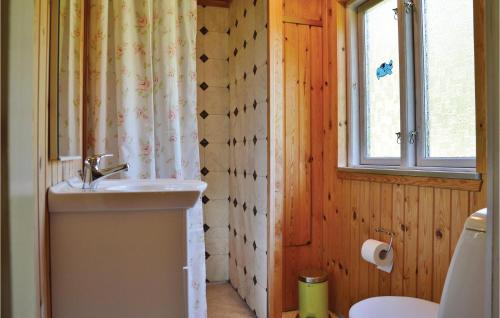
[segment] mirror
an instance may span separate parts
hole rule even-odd
[[[51,1],[50,76],[49,114],[50,118],[49,126],[50,134],[49,138],[50,158],[62,160],[74,160],[82,157],[82,133],[84,73],[83,59],[84,55],[84,0],[61,0]]]

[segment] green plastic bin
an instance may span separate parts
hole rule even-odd
[[[299,318],[329,318],[328,305],[328,274],[326,271],[315,269],[308,269],[299,273],[299,280],[298,284],[299,292]]]

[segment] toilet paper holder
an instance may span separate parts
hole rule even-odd
[[[379,256],[383,259],[389,254],[392,249],[393,239],[396,234],[396,233],[393,232],[389,230],[380,227],[375,229],[375,231],[378,233],[386,234],[386,235],[390,236],[390,240],[388,249],[385,251],[384,252],[386,253],[384,253]]]

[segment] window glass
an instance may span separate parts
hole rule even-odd
[[[385,0],[366,10],[363,16],[364,21],[364,56],[365,108],[364,112],[365,120],[365,153],[368,158],[395,157],[400,157],[400,146],[397,142],[396,133],[400,132],[400,103],[398,27],[398,22],[393,11],[397,6],[397,0]]]
[[[476,157],[475,132],[474,42],[473,25],[473,0],[426,0],[424,4],[424,31],[423,35],[424,43],[423,47],[424,69],[424,98],[425,102],[424,119],[424,150],[426,158],[439,157]]]

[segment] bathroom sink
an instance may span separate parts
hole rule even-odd
[[[95,189],[83,189],[81,180],[74,178],[50,188],[48,196],[49,209],[50,253],[52,301],[52,318],[118,317],[123,318],[150,317],[189,317],[188,310],[189,297],[188,290],[188,278],[190,269],[187,254],[187,222],[189,215],[187,211],[197,204],[202,193],[207,186],[204,182],[193,180],[159,179],[149,180],[107,179],[100,181]]]
[[[157,210],[170,210],[191,208],[196,202],[207,186],[205,182],[194,180],[160,179],[143,180],[123,179],[104,180],[99,183],[96,189],[92,190],[86,189],[82,189],[82,182],[76,179],[72,179],[56,185],[50,188],[48,196],[49,211],[52,213],[65,212],[86,212],[109,211],[134,211]]]

